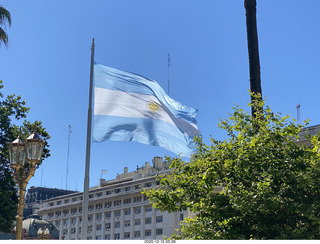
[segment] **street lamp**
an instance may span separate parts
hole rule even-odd
[[[49,230],[45,225],[43,229],[41,228],[39,228],[37,232],[38,236],[39,241],[40,240],[44,240],[49,239],[49,234],[50,234]]]
[[[10,164],[14,171],[14,177],[19,186],[19,196],[18,209],[16,219],[16,240],[21,240],[22,230],[22,225],[25,195],[26,191],[26,187],[30,178],[34,176],[35,170],[37,166],[41,164],[41,159],[45,142],[40,137],[35,131],[26,139],[25,143],[18,135],[18,138],[9,144],[9,156]]]

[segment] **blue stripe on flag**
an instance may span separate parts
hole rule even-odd
[[[195,151],[195,145],[192,138],[182,132],[175,126],[169,123],[159,120],[144,118],[130,118],[110,116],[100,116],[94,115],[94,121],[93,142],[101,142],[106,140],[121,141],[133,141],[154,146],[159,146],[184,157],[190,157]]]

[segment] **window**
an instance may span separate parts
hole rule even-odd
[[[106,212],[106,219],[110,219],[111,217],[111,212]]]
[[[65,203],[69,203],[69,199],[67,199],[63,202]]]
[[[92,240],[92,236],[88,236],[87,239],[88,240]]]
[[[96,203],[96,209],[101,209],[103,205],[102,203],[98,203],[97,205]]]
[[[75,234],[76,232],[76,228],[71,228],[71,234]]]
[[[71,213],[73,216],[76,212],[77,214],[77,208],[73,208],[71,209]]]
[[[131,191],[131,186],[127,187],[126,186],[125,191]]]
[[[124,224],[125,227],[129,227],[130,225],[130,221],[125,221]]]
[[[103,228],[102,227],[101,225],[97,225],[96,228],[97,231],[99,231]]]
[[[89,215],[88,217],[88,221],[91,222],[93,221],[93,215]]]
[[[100,213],[96,215],[96,218],[99,222],[102,218],[102,214]]]
[[[140,237],[140,231],[135,231],[134,233],[134,237]]]
[[[94,196],[95,195],[91,194],[89,195],[89,199],[93,198]]]
[[[121,212],[120,211],[116,211],[118,212],[115,212],[115,217],[118,218],[121,216]]]
[[[145,230],[145,236],[151,236],[151,229],[149,230]]]
[[[120,228],[120,222],[115,222],[115,228]]]
[[[54,216],[54,212],[50,212],[49,214],[48,212],[48,217],[50,218]]]
[[[126,215],[130,215],[131,214],[131,210],[130,209],[126,209],[125,211],[124,209],[124,214]]]
[[[135,208],[135,212],[136,214],[140,214],[141,212],[141,208]]]
[[[128,198],[123,200],[123,204],[127,204],[131,203],[131,198]]]
[[[68,233],[68,229],[64,229],[63,231],[63,235],[67,235]]]
[[[156,218],[156,222],[159,223],[159,222],[163,222],[163,216],[157,216]]]
[[[112,202],[110,200],[109,202],[105,202],[105,207],[108,208],[112,206]]]
[[[114,206],[122,205],[121,204],[121,200],[115,200],[114,202]]]
[[[111,195],[112,193],[111,189],[110,191],[109,189],[107,192],[106,190],[106,195]]]
[[[71,221],[72,225],[75,225],[76,223],[76,218],[72,218]]]
[[[87,231],[89,233],[93,232],[92,231],[92,226],[88,226]]]
[[[145,212],[151,212],[152,211],[152,207],[150,206],[146,206],[145,208]]]
[[[98,192],[100,193],[96,193],[96,197],[101,197],[102,196],[102,192]]]
[[[144,196],[144,201],[147,201],[149,198],[146,196]]]
[[[121,239],[120,238],[120,233],[115,233],[114,235],[114,239],[117,240]]]
[[[136,190],[141,188],[140,185],[135,185],[135,188]]]
[[[110,234],[106,234],[108,235],[105,235],[105,239],[108,240],[110,240]]]
[[[114,192],[116,193],[120,193],[121,192],[121,188],[117,188],[119,189],[115,189]]]
[[[135,219],[134,224],[135,225],[141,225],[141,220],[139,219]]]
[[[156,229],[156,235],[162,235],[163,233],[163,229]]]
[[[145,220],[145,224],[151,224],[152,221],[151,218],[146,218]]]
[[[101,236],[96,236],[96,240],[101,240]]]
[[[130,238],[130,232],[125,232],[124,235],[124,239],[126,239]]]
[[[109,231],[111,227],[111,223],[107,223],[105,226],[105,230],[108,231]]]
[[[152,182],[147,182],[149,183],[145,183],[145,187],[151,187],[152,186]]]
[[[65,217],[68,213],[69,215],[69,209],[65,210],[63,210],[63,214]]]
[[[54,203],[52,202],[47,205],[51,206],[54,206]]]
[[[184,219],[184,214],[181,213],[179,219],[181,221],[185,220]]]
[[[57,204],[57,205],[61,205],[62,201],[58,201]]]
[[[61,215],[61,211],[56,211],[55,214],[57,217]]]
[[[88,208],[89,211],[92,211],[94,209],[94,205],[89,205]]]
[[[61,223],[61,221],[59,220],[56,221],[56,226],[59,227]]]
[[[140,197],[142,196],[137,196],[139,197],[134,197],[133,200],[133,202],[140,202],[142,198]]]
[[[72,198],[72,202],[76,202],[77,200],[77,198]]]
[[[82,207],[79,207],[79,213],[82,213]]]

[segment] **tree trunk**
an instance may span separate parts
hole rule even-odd
[[[256,0],[244,0],[244,4],[246,12],[246,16],[247,38],[248,48],[249,60],[250,82],[250,89],[253,94],[257,94],[259,100],[262,99],[261,81],[260,74],[260,64],[259,57],[258,38],[257,30],[256,15]],[[251,104],[252,116],[256,116],[257,110],[255,104],[255,98],[251,95]]]

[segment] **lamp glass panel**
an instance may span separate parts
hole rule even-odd
[[[17,150],[16,152],[15,148],[10,148],[10,163],[13,164],[17,164]]]
[[[32,142],[32,159],[36,159],[37,161],[38,157],[39,151],[39,147],[38,145],[40,144],[36,142]]]
[[[40,148],[39,149],[38,160],[41,160],[42,155],[44,147],[44,143],[40,143],[39,146]]]
[[[32,150],[31,143],[26,143],[27,159],[31,160],[30,159],[32,158],[31,155]]]
[[[24,165],[25,163],[26,158],[25,155],[25,147],[23,146],[19,146],[17,149],[17,151],[18,163]]]
[[[25,147],[22,145],[15,145],[10,147],[10,153],[9,151],[10,157],[10,163],[13,164],[19,164],[24,165],[25,163],[26,158],[25,155]]]

